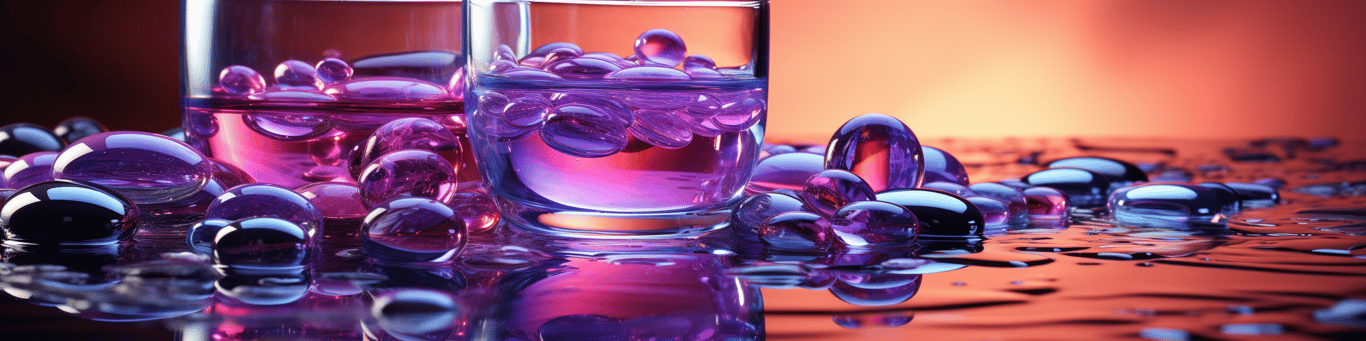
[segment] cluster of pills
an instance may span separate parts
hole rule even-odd
[[[268,83],[265,76],[248,66],[240,65],[227,66],[220,71],[217,88],[211,89],[219,96],[244,98],[254,100],[284,102],[383,101],[388,102],[439,101],[463,98],[463,60],[459,54],[445,51],[413,51],[362,57],[350,63],[334,57],[327,57],[313,64],[297,60],[287,60],[277,65],[273,71],[274,85]]]
[[[12,124],[0,128],[0,165],[5,202],[0,220],[7,244],[61,247],[78,247],[110,245],[131,239],[134,234],[183,235],[192,251],[209,254],[223,267],[251,270],[301,270],[326,235],[356,240],[373,258],[398,261],[445,261],[461,251],[470,233],[490,230],[499,220],[492,197],[481,185],[457,182],[455,170],[441,153],[460,153],[459,146],[451,132],[438,123],[422,118],[396,119],[384,125],[353,151],[352,169],[360,180],[357,184],[334,182],[315,183],[292,189],[254,181],[251,176],[233,166],[208,157],[183,142],[166,135],[126,131],[107,132],[95,121],[76,117],[51,130],[30,124]],[[325,221],[360,220],[360,230],[324,233]]]

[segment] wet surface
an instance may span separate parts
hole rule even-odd
[[[755,242],[734,240],[726,229],[697,239],[652,241],[545,240],[503,229],[493,234],[476,234],[454,263],[438,265],[388,264],[371,261],[352,245],[325,245],[305,272],[249,274],[216,271],[205,258],[164,252],[185,251],[184,239],[144,238],[122,249],[71,253],[8,247],[0,271],[5,292],[0,328],[10,335],[75,339],[175,338],[189,340],[308,339],[549,340],[586,338],[657,340],[683,339],[866,340],[902,339],[965,340],[1366,340],[1366,154],[1366,144],[1283,138],[1252,141],[1068,140],[1059,139],[927,140],[921,142],[950,152],[964,164],[973,183],[1017,179],[1041,169],[1049,161],[1072,156],[1100,156],[1133,162],[1155,180],[1256,183],[1279,187],[1279,203],[1253,201],[1215,226],[1153,228],[1118,225],[1104,210],[1074,209],[1067,224],[988,226],[983,242],[930,242],[917,249],[864,250],[836,247],[819,254],[774,251]]]

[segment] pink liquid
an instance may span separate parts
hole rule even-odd
[[[450,129],[461,141],[460,151],[443,153],[457,169],[457,174],[462,182],[480,180],[467,137],[462,101],[410,104],[323,102],[292,102],[278,103],[224,99],[186,99],[184,120],[188,142],[209,156],[236,165],[259,181],[294,188],[313,182],[335,181],[352,183],[356,181],[347,170],[352,149],[384,124],[397,118],[422,117],[438,122]]]

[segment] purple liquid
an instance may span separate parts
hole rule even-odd
[[[762,136],[762,119],[748,129],[732,129],[711,137],[693,134],[691,141],[681,146],[653,144],[635,136],[630,125],[609,120],[591,121],[593,126],[578,131],[603,131],[626,134],[626,146],[613,153],[600,146],[616,137],[605,135],[595,142],[591,136],[575,136],[588,151],[571,156],[573,146],[555,138],[555,132],[509,134],[510,126],[473,124],[474,151],[480,155],[481,167],[495,193],[517,202],[548,211],[584,211],[614,214],[684,212],[717,208],[734,200],[746,184],[757,157]],[[763,97],[766,79],[677,82],[582,81],[568,82],[521,80],[482,76],[470,101],[491,92],[548,98],[602,97],[610,90],[611,99],[619,103],[632,103],[631,98],[664,97],[697,98],[703,95],[724,98]],[[669,112],[694,125],[695,120],[680,107]],[[602,103],[576,100],[555,105],[585,105],[602,108]],[[472,110],[474,122],[480,122],[482,113]],[[627,104],[632,111],[657,110],[642,108]],[[626,127],[621,132],[608,124],[619,124]],[[548,124],[529,128],[533,131],[552,126]],[[547,144],[547,135],[555,145]],[[470,108],[480,108],[476,102]]]
[[[215,129],[197,129],[198,133],[186,132],[190,144],[210,156],[237,166],[259,181],[294,188],[313,182],[336,181],[352,183],[356,181],[347,170],[347,162],[352,149],[384,124],[395,119],[410,117],[423,117],[440,123],[456,134],[464,150],[469,150],[462,104],[459,100],[413,103],[299,102],[280,102],[217,98],[213,99],[187,98],[185,108],[186,120],[206,116],[211,118]],[[471,152],[448,158],[457,169],[457,177],[462,182],[479,180],[479,176]]]

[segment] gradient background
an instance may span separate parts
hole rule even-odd
[[[973,0],[772,0],[770,140],[823,140],[846,119],[873,111],[899,117],[923,137],[964,136],[1110,136],[1236,138],[1271,136],[1335,136],[1357,140],[1366,117],[1366,1],[1347,0],[1175,1]],[[5,73],[3,122],[27,121],[50,126],[69,115],[93,116],[114,129],[158,131],[178,125],[179,0],[79,1],[8,1],[4,4]]]

